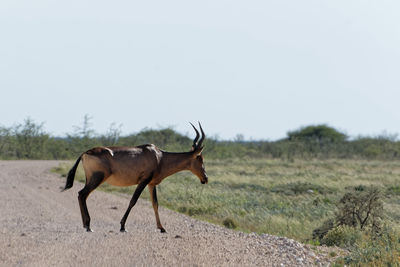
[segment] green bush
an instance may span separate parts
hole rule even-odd
[[[225,227],[230,229],[234,229],[238,226],[237,225],[233,219],[229,218],[225,218],[222,223]]]
[[[353,247],[349,248],[350,254],[345,257],[338,260],[336,263],[349,266],[400,266],[400,234],[392,229],[386,227],[379,235],[367,233],[363,234],[354,245]]]
[[[338,211],[336,215],[336,221],[338,225],[345,225],[355,227],[362,229],[369,225],[373,231],[379,231],[381,227],[381,223],[383,215],[383,207],[382,194],[379,188],[372,186],[368,187],[356,186],[353,191],[345,193],[338,203]]]
[[[327,233],[335,227],[335,223],[334,219],[330,218],[330,219],[325,220],[321,226],[313,230],[312,235],[313,240],[317,240],[321,243],[322,240]]]
[[[390,186],[387,191],[388,191],[389,194],[398,195],[400,195],[400,185],[396,185],[394,186]]]
[[[321,244],[324,244],[328,246],[336,246],[345,248],[348,247],[354,246],[355,242],[361,238],[361,232],[360,230],[349,226],[343,225],[334,228],[328,231],[321,241]]]
[[[374,233],[379,233],[381,229],[381,224],[383,220],[383,207],[382,194],[380,189],[373,186],[367,187],[362,185],[358,185],[348,192],[344,194],[337,204],[337,210],[335,216],[327,220],[319,227],[313,230],[313,239],[318,239],[321,243],[338,245],[335,239],[341,240],[341,235],[344,235],[347,228],[339,228],[342,227],[352,227],[356,230],[368,230]],[[330,238],[325,236],[330,233]]]

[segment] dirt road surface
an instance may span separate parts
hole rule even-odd
[[[64,186],[65,180],[50,172],[51,168],[58,165],[58,161],[0,161],[0,266],[245,266],[327,266],[329,258],[328,253],[317,252],[293,240],[267,235],[245,234],[195,220],[189,217],[160,207],[160,216],[167,233],[160,233],[156,228],[154,214],[150,202],[139,199],[128,218],[126,226],[128,233],[119,233],[119,223],[128,205],[130,197],[95,191],[88,197],[88,206],[92,221],[91,226],[94,232],[88,234],[82,226],[77,196],[82,184],[76,183],[72,189],[61,193],[59,188]]]

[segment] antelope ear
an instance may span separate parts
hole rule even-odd
[[[204,146],[203,146],[199,148],[195,151],[195,155],[197,156],[200,156],[201,155],[204,148]]]
[[[192,147],[191,154],[192,152],[192,157],[195,158],[196,158],[196,157],[201,155],[204,147],[202,146],[203,147],[193,148]]]

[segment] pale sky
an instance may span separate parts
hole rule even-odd
[[[73,131],[73,125],[80,125],[85,114],[92,116],[93,126],[98,133],[105,133],[111,123],[122,124],[123,135],[137,132],[146,127],[155,128],[169,126],[184,134],[193,134],[189,122],[201,121],[207,135],[229,140],[242,133],[246,139],[276,140],[285,137],[287,132],[307,125],[325,123],[352,136],[400,132],[400,1],[303,0],[247,1],[228,0],[196,1],[146,1],[118,0],[108,1],[0,0],[0,126],[11,126],[29,117],[38,123],[44,122],[44,129],[54,135],[62,136]]]

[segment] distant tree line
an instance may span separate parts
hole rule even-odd
[[[206,150],[216,157],[235,157],[235,155],[254,157],[266,157],[288,159],[288,160],[297,159],[311,159],[316,158],[320,159],[337,158],[358,158],[388,160],[396,159],[400,158],[400,142],[396,140],[396,136],[360,137],[351,140],[344,134],[333,128],[326,125],[317,125],[313,126],[309,126],[293,131],[289,131],[286,138],[276,141],[223,141],[209,140],[212,145]]]
[[[115,124],[111,124],[107,132],[103,134],[98,134],[91,128],[90,117],[86,115],[81,126],[75,126],[73,131],[65,137],[55,137],[46,132],[42,123],[37,123],[28,118],[23,123],[10,127],[0,126],[0,159],[74,159],[83,152],[95,146],[133,146],[148,143],[153,143],[163,150],[172,151],[188,151],[192,143],[192,138],[178,133],[171,128],[151,129],[146,128],[139,132],[125,136],[121,136],[121,127]],[[242,138],[237,138],[233,141],[222,141],[215,138],[207,137],[205,141],[206,148],[204,152],[209,158],[258,157],[263,157],[289,159],[308,159],[317,158],[321,159],[336,158],[359,158],[389,160],[400,158],[400,143],[394,136],[362,137],[350,140],[346,135],[326,125],[315,125],[288,132],[286,138],[276,141],[246,141]]]

